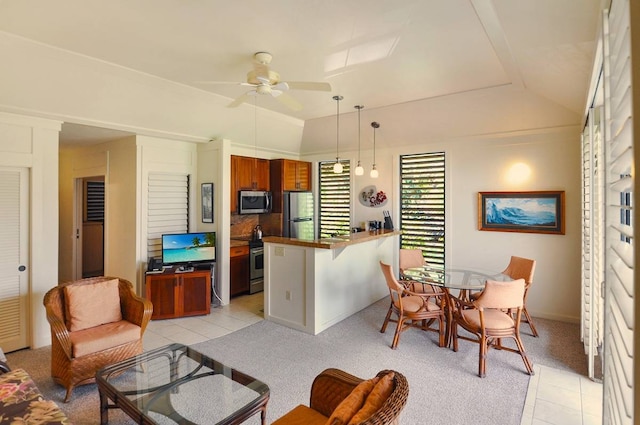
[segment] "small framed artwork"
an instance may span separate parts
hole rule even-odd
[[[213,183],[203,183],[201,186],[202,215],[202,223],[213,223]]]
[[[565,234],[565,191],[533,191],[529,192],[478,192],[478,220],[479,230],[492,231],[561,234]]]

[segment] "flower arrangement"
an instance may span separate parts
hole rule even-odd
[[[386,200],[387,198],[386,194],[382,191],[378,191],[375,196],[370,196],[369,201],[371,206],[375,206],[383,204]]]

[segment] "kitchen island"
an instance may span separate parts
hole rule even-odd
[[[400,231],[388,230],[368,231],[326,239],[308,240],[270,236],[263,238],[265,253],[265,300],[264,309],[265,319],[315,335],[388,295],[388,290],[378,261],[389,263],[397,270]]]

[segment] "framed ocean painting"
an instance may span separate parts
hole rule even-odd
[[[533,191],[529,192],[478,192],[478,220],[479,230],[492,231],[561,234],[565,234],[565,222],[564,191]]]

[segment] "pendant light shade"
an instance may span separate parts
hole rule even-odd
[[[339,156],[339,103],[343,98],[343,96],[337,95],[332,97],[336,102],[337,107],[336,118],[336,162],[333,167],[333,171],[335,174],[339,174],[343,172],[343,167],[340,161]]]
[[[355,175],[360,176],[364,174],[364,169],[361,164],[360,156],[361,148],[360,149],[361,143],[361,128],[360,121],[361,109],[365,108],[364,107],[363,105],[356,105],[354,106],[358,111],[358,159],[357,166],[355,169]]]
[[[376,151],[376,129],[380,127],[379,123],[375,121],[371,123],[371,128],[372,126],[374,130],[373,139],[373,162],[372,169],[370,173],[370,177],[373,178],[378,178],[379,174],[377,169],[376,166],[376,159],[375,155]]]

